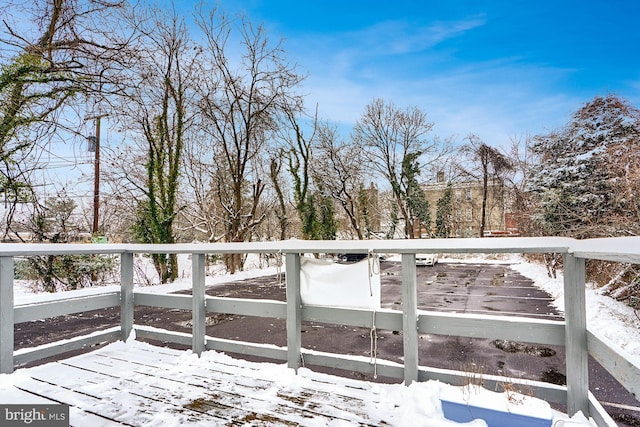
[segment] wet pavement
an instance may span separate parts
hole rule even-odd
[[[562,319],[562,315],[552,306],[552,299],[543,291],[535,287],[531,281],[503,264],[445,263],[441,262],[432,267],[417,267],[417,279],[418,309],[434,311],[530,317],[540,319]],[[512,378],[524,378],[564,384],[565,378],[564,348],[532,345],[528,343],[422,334],[419,345],[419,362],[421,366],[463,370],[474,376],[491,375],[502,375]],[[27,347],[87,333],[100,328],[118,324],[119,309],[110,309],[41,322],[32,322],[16,325],[16,348]],[[286,326],[284,320],[222,314],[208,315],[206,332],[208,336],[286,346]],[[302,344],[305,348],[328,352],[370,357],[372,347],[370,329],[308,322],[302,324]],[[594,361],[590,360],[590,389],[621,426],[640,426],[640,403]],[[226,297],[285,300],[284,277],[268,276],[215,286],[207,289],[207,295]],[[134,323],[190,333],[190,311],[144,307],[136,307]],[[401,266],[399,262],[386,261],[381,263],[381,308],[402,310]],[[402,363],[403,351],[401,331],[376,330],[377,357]],[[349,371],[312,367],[319,371],[361,379],[374,380],[371,376]],[[377,381],[398,381],[378,377]]]

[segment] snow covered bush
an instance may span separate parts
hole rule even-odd
[[[17,263],[15,269],[16,279],[32,280],[38,291],[53,292],[71,290],[105,284],[112,279],[118,265],[117,259],[107,255],[50,255],[46,256],[30,257]]]
[[[583,238],[640,235],[640,200],[637,196],[640,192],[640,110],[626,101],[614,95],[594,98],[576,112],[565,127],[546,135],[536,137],[531,148],[539,160],[533,170],[528,186],[536,201],[532,217],[537,234]],[[590,280],[606,286],[613,297],[625,300],[629,305],[637,306],[640,294],[640,271],[637,266],[591,261],[587,264],[587,275]]]
[[[571,120],[564,128],[546,135],[536,137],[531,148],[539,158],[538,164],[534,167],[528,190],[537,195],[537,208],[532,217],[543,235],[557,235],[581,238],[619,236],[640,234],[640,201],[635,196],[640,187],[640,110],[616,96],[596,97],[575,113]]]

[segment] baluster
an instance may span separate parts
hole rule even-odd
[[[121,328],[121,340],[126,341],[129,337],[133,328],[134,320],[134,307],[133,284],[133,253],[120,253],[120,270],[121,290],[120,294],[121,306],[120,320]]]
[[[402,297],[403,319],[403,338],[404,360],[404,381],[407,386],[413,382],[418,380],[418,366],[419,362],[418,355],[417,296],[416,259],[414,253],[402,254]]]
[[[201,253],[194,253],[192,256],[192,342],[192,351],[199,355],[205,350],[205,333],[206,311],[205,284],[205,254]]]
[[[13,373],[14,363],[13,355],[14,347],[14,260],[12,256],[4,256],[0,258],[0,374],[9,373]]]
[[[286,282],[287,316],[286,322],[287,328],[287,353],[288,367],[297,370],[301,365],[301,313],[302,307],[300,291],[300,254],[296,253],[286,253]]]
[[[585,260],[569,254],[564,254],[564,287],[565,309],[565,340],[567,387],[567,411],[571,417],[580,410],[585,416],[589,417],[588,386],[588,357],[586,323],[585,267]]]

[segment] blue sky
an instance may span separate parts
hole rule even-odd
[[[255,23],[263,23],[272,38],[283,38],[288,57],[300,66],[300,71],[308,75],[303,88],[310,109],[318,105],[320,118],[338,123],[345,139],[366,105],[376,98],[382,98],[401,107],[416,106],[425,111],[434,125],[432,136],[442,138],[453,137],[458,144],[469,134],[478,134],[488,145],[508,146],[511,139],[546,133],[565,125],[575,111],[595,96],[615,93],[640,107],[640,29],[640,0],[556,1],[405,0],[365,1],[219,0],[220,6],[227,13],[244,13]],[[83,137],[75,139],[64,151],[68,164],[86,163],[70,171],[66,167],[52,170],[68,179],[69,190],[79,181],[89,183],[93,173]],[[187,21],[197,0],[175,0]],[[120,136],[109,131],[107,119],[102,143],[107,147],[117,144]],[[85,124],[85,133],[90,133],[90,124]],[[55,164],[64,162],[52,158]]]
[[[320,117],[339,123],[348,131],[372,99],[380,97],[401,106],[417,106],[426,112],[435,124],[433,134],[443,138],[453,135],[458,142],[473,132],[490,145],[507,145],[511,138],[546,133],[567,123],[572,113],[593,97],[613,93],[625,98],[636,106],[640,104],[639,28],[640,3],[632,0],[580,1],[481,1],[477,0],[441,1],[358,1],[222,0],[219,5],[227,12],[243,12],[255,23],[262,23],[273,37],[282,37],[289,57],[309,75],[304,84],[308,107],[318,104]]]

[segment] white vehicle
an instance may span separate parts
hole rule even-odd
[[[419,266],[434,266],[438,261],[438,254],[436,253],[429,253],[425,254],[416,254],[416,265]]]

